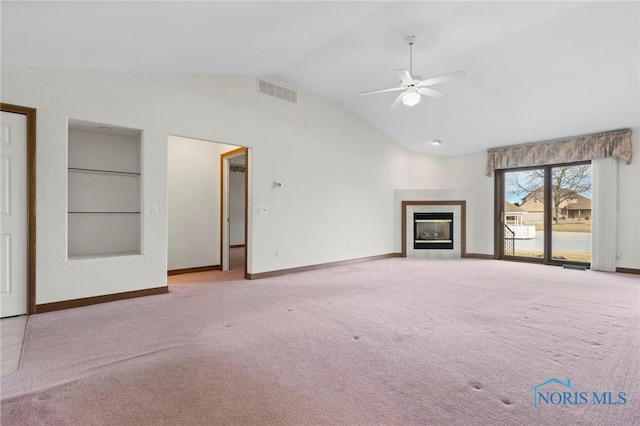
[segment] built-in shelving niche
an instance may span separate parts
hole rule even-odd
[[[141,130],[105,124],[70,119],[68,125],[68,259],[74,259],[109,256],[141,254]]]

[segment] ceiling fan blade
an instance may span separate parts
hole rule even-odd
[[[389,107],[389,109],[393,109],[397,107],[402,101],[405,92],[401,93],[400,93]]]
[[[416,87],[424,87],[440,83],[454,79],[461,78],[465,76],[465,72],[461,71],[454,72],[435,77],[424,80],[418,83]]]
[[[413,84],[413,79],[411,75],[408,70],[404,69],[397,69],[395,70],[402,83],[407,84]]]
[[[398,87],[394,88],[384,89],[369,91],[365,92],[361,92],[360,95],[367,95],[372,94],[389,92],[405,90],[405,88],[401,87]]]
[[[443,93],[429,88],[424,87],[420,87],[416,90],[422,95],[424,95],[433,98],[437,99],[441,99],[447,97],[447,95]]]

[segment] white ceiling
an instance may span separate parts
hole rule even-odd
[[[536,141],[640,125],[640,8],[638,2],[477,2],[357,2],[349,1],[327,2],[212,2],[63,2],[1,1],[1,60],[3,65],[135,71],[164,71],[236,76],[258,76],[335,99],[402,144],[415,151],[449,155],[481,151],[491,147]],[[404,39],[408,35],[415,35],[413,71],[424,78],[464,69],[467,77],[433,87],[451,95],[443,100],[424,99],[418,106],[388,109],[396,94],[390,93],[361,97],[358,92],[396,86],[399,82],[393,69],[408,68],[409,49]],[[427,143],[435,138],[444,141],[440,147]]]

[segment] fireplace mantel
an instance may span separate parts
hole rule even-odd
[[[460,226],[460,253],[461,257],[466,257],[466,201],[462,200],[418,200],[414,201],[402,201],[401,213],[402,227],[402,238],[401,257],[407,257],[407,216],[408,208],[425,207],[459,207],[460,211],[460,218],[459,222]]]

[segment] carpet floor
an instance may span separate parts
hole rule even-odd
[[[167,282],[169,286],[198,283],[215,283],[229,281],[245,280],[245,276],[244,271],[245,267],[244,254],[244,247],[235,247],[230,249],[229,270],[225,271],[217,270],[192,273],[180,274],[168,276]]]
[[[568,270],[548,266],[489,260],[424,260],[395,258],[253,281],[203,282],[169,287],[171,293],[30,316],[19,371],[1,380],[2,425],[380,425],[640,425],[640,369],[639,342],[640,280],[637,275]],[[553,378],[557,380],[532,389]]]

